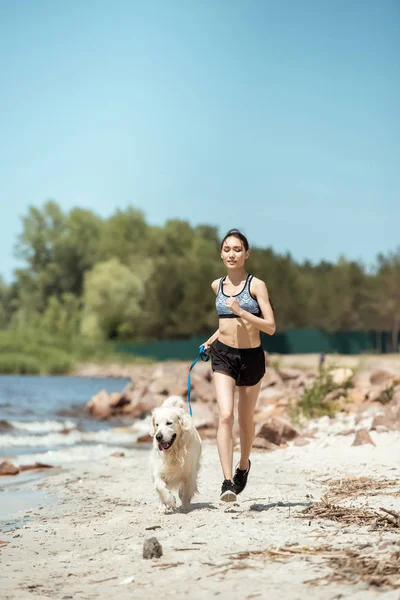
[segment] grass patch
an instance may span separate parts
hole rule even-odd
[[[298,423],[305,419],[317,418],[324,416],[332,416],[339,410],[337,399],[342,396],[347,397],[348,389],[352,387],[352,378],[341,384],[334,383],[331,371],[337,367],[331,366],[326,368],[320,368],[317,376],[310,387],[305,389],[300,399],[291,411],[291,416],[294,421]]]
[[[90,362],[104,364],[147,364],[155,361],[153,359],[140,357],[130,354],[116,352],[114,342],[88,342],[78,336],[72,339],[68,339],[52,336],[44,332],[32,329],[26,329],[22,331],[6,330],[0,332],[0,374],[43,374],[58,375],[71,373],[78,363]]]
[[[13,352],[14,353],[0,354],[0,374],[40,374],[40,362],[32,356],[26,355],[21,353]]]

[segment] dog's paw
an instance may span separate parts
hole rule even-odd
[[[162,514],[170,514],[174,511],[174,507],[166,506],[165,504],[161,503],[160,502],[159,508],[159,512]]]
[[[172,509],[176,508],[176,501],[175,497],[171,495],[171,496],[166,499],[165,503],[167,507]]]

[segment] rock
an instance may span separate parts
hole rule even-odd
[[[157,538],[153,537],[145,540],[143,547],[143,558],[147,559],[156,558],[160,558],[163,553],[161,544],[158,542]]]
[[[214,385],[202,376],[197,373],[192,372],[191,377],[191,398],[194,400],[199,400],[202,402],[216,402],[216,398]],[[187,395],[187,387],[184,394]]]
[[[365,396],[363,392],[358,389],[353,388],[353,389],[348,390],[347,397],[348,403],[352,405],[359,405],[363,403],[365,399]]]
[[[127,392],[125,393],[112,392],[110,395],[110,404],[112,408],[114,410],[130,404],[131,400]]]
[[[112,408],[111,404],[112,400],[109,394],[104,390],[102,390],[97,394],[93,396],[87,406],[91,415],[99,419],[106,419],[110,417],[112,413]]]
[[[337,389],[331,391],[327,393],[323,399],[322,398],[321,404],[325,404],[327,403],[334,402],[344,395],[345,391],[341,388],[337,388]]]
[[[217,430],[216,428],[202,428],[198,432],[202,440],[216,440]]]
[[[335,369],[330,370],[330,375],[332,379],[333,383],[339,386],[343,385],[353,378],[353,370],[349,368],[340,367]]]
[[[310,440],[304,437],[299,437],[294,441],[294,445],[299,446],[304,446],[309,444],[310,442]]]
[[[199,360],[196,364],[194,368],[191,372],[191,376],[197,376],[210,383],[212,383],[212,377],[211,360],[205,362]],[[187,376],[190,365],[185,365],[184,369]]]
[[[260,425],[256,430],[256,438],[262,438],[279,446],[283,442],[290,441],[299,436],[299,432],[287,421],[278,417],[272,417]]]
[[[283,381],[287,381],[289,380],[296,379],[303,376],[304,375],[303,371],[299,369],[289,368],[281,368],[277,369],[279,375]]]
[[[275,369],[267,369],[265,374],[262,380],[261,386],[261,390],[265,389],[265,388],[283,384],[282,383],[282,379],[278,373]]]
[[[181,396],[185,395],[187,391],[187,383],[185,375],[181,366],[173,364],[164,364],[158,365],[152,375],[151,381],[147,390],[152,394],[160,394],[166,396],[176,395]]]
[[[258,401],[258,405],[265,405],[276,404],[278,400],[280,400],[284,395],[283,391],[274,387],[268,387],[261,390],[259,394]]]
[[[152,437],[150,434],[144,434],[140,436],[136,439],[137,443],[151,443],[153,438]]]
[[[146,394],[140,399],[135,402],[132,402],[129,408],[129,415],[134,418],[143,418],[148,415],[164,401],[165,397],[158,395],[153,395],[149,393]]]
[[[389,431],[389,428],[385,426],[381,426],[379,425],[374,429],[378,432],[376,433],[384,433]]]
[[[12,463],[8,461],[4,461],[0,463],[0,476],[3,476],[16,475],[19,473],[20,469],[12,464]]]
[[[112,457],[116,457],[120,458],[121,457],[125,457],[125,453],[123,452],[115,452],[110,455]]]
[[[256,437],[253,443],[253,448],[262,449],[272,451],[277,450],[281,447],[263,438],[260,438]]]
[[[272,416],[277,416],[278,412],[276,406],[273,404],[269,404],[271,405],[257,407],[254,416],[254,422],[257,424],[261,424],[265,422],[266,420]]]
[[[377,430],[378,427],[383,427],[387,429],[385,430],[391,429],[392,425],[392,421],[388,415],[384,413],[378,413],[373,419],[371,427],[372,430]]]
[[[393,374],[384,369],[376,369],[371,373],[370,378],[370,382],[374,385],[379,385],[389,381],[393,380]]]
[[[21,472],[29,470],[42,470],[52,468],[56,468],[52,465],[49,465],[44,463],[36,462],[36,463],[29,465],[23,465],[19,467],[19,468]]]
[[[193,421],[194,425],[199,431],[202,429],[216,429],[218,424],[218,418],[216,410],[212,408],[216,405],[209,403],[201,403],[197,402],[196,404],[192,406],[193,414]]]
[[[392,399],[394,394],[394,389],[392,380],[388,380],[383,383],[373,387],[368,396],[368,400],[372,402],[380,402],[381,404],[385,404],[389,403]]]
[[[367,430],[365,429],[361,429],[356,432],[356,433],[352,446],[356,446],[370,444],[375,446],[375,444],[371,438]]]

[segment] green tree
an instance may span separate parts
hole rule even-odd
[[[132,336],[136,335],[140,323],[141,313],[140,303],[144,289],[144,276],[134,272],[115,257],[107,261],[96,264],[92,271],[88,272],[85,277],[83,300],[83,316],[81,328],[82,334],[86,337],[96,338],[97,337],[112,338]]]
[[[377,259],[378,265],[377,264],[376,282],[371,295],[371,304],[376,321],[385,329],[391,331],[391,346],[392,352],[398,352],[398,341],[400,326],[400,246],[397,251],[388,253],[387,255],[380,254]]]
[[[130,206],[124,211],[119,210],[102,224],[98,250],[98,260],[103,262],[116,257],[121,263],[127,265],[135,257],[142,257],[149,256],[151,241],[151,227],[148,226],[142,212]]]
[[[101,220],[90,211],[79,209],[74,209],[68,214],[64,214],[56,202],[50,200],[41,209],[30,207],[27,215],[23,217],[23,227],[15,248],[16,256],[27,263],[27,267],[16,272],[17,283],[21,294],[30,294],[32,303],[35,302],[35,309],[42,313],[45,309],[48,301],[53,296],[60,298],[64,293],[71,293],[79,296],[82,292],[84,273],[95,264],[97,256],[97,246],[100,234]]]
[[[39,326],[42,330],[60,338],[70,339],[79,334],[81,311],[80,301],[79,298],[70,293],[64,293],[61,298],[54,296],[50,297],[46,309],[39,322]]]

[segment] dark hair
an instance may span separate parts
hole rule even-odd
[[[239,230],[235,228],[228,230],[221,243],[221,250],[222,248],[224,243],[227,238],[231,236],[235,237],[241,240],[243,244],[246,251],[249,250],[249,244],[247,239],[245,235]]]

